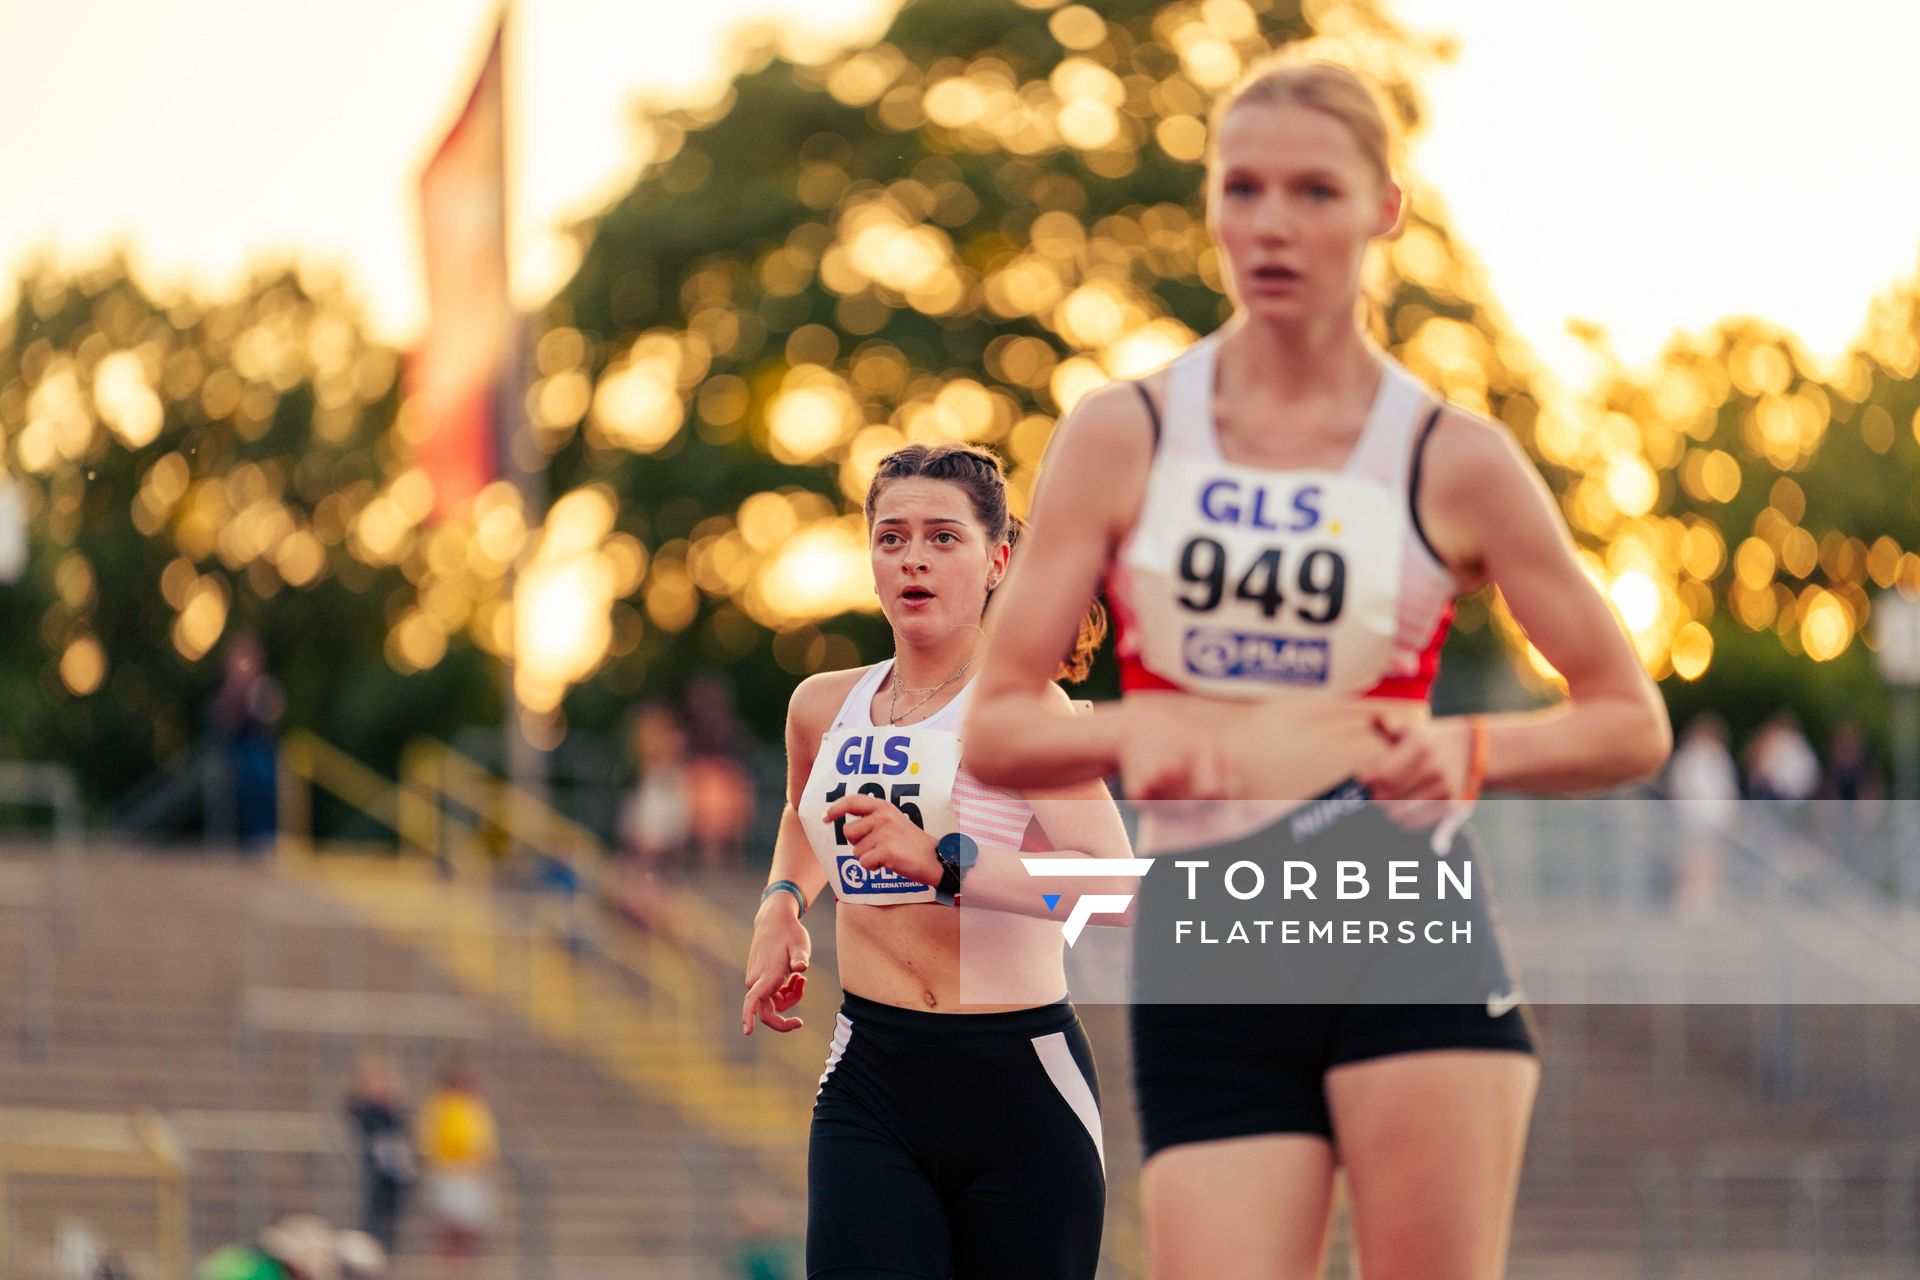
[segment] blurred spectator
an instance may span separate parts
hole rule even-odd
[[[654,699],[641,706],[633,721],[630,746],[638,776],[634,789],[623,806],[618,824],[622,851],[649,866],[682,859],[688,849],[693,829],[686,730],[677,714],[665,703]]]
[[[1667,790],[1676,810],[1682,843],[1674,900],[1683,911],[1697,911],[1709,906],[1717,895],[1721,874],[1721,843],[1735,822],[1740,791],[1739,777],[1727,743],[1727,726],[1716,714],[1704,713],[1691,720],[1667,767]]]
[[[742,858],[745,838],[753,817],[754,799],[752,777],[747,758],[749,736],[737,713],[732,688],[723,678],[704,674],[693,680],[686,694],[689,755],[690,826],[693,845],[703,866],[718,867],[734,864]]]
[[[340,1280],[379,1280],[387,1275],[390,1252],[369,1234],[362,1231],[341,1231],[336,1238],[336,1249],[340,1265]]]
[[[210,719],[233,784],[235,835],[242,849],[258,850],[274,837],[276,826],[276,727],[284,711],[285,699],[280,685],[266,670],[265,652],[255,634],[244,631],[237,634],[224,652],[222,681],[214,697]]]
[[[387,1254],[394,1251],[397,1228],[407,1193],[418,1174],[418,1161],[406,1118],[403,1089],[397,1068],[387,1056],[369,1052],[361,1057],[347,1108],[359,1149],[362,1183],[362,1228]]]
[[[419,1147],[423,1161],[426,1202],[435,1226],[435,1248],[454,1275],[466,1272],[483,1249],[485,1229],[494,1216],[499,1155],[497,1130],[493,1114],[481,1094],[471,1067],[458,1061],[444,1072],[440,1085],[423,1105],[418,1125]]]
[[[287,1273],[278,1262],[257,1246],[232,1244],[220,1248],[206,1258],[195,1272],[195,1280],[283,1280]]]
[[[312,1215],[290,1215],[261,1230],[258,1245],[226,1245],[205,1259],[195,1273],[195,1280],[377,1280],[387,1274],[387,1255],[380,1245],[363,1232],[336,1229],[325,1219]]]
[[[1884,779],[1877,761],[1873,757],[1864,733],[1858,723],[1849,719],[1841,722],[1836,728],[1830,744],[1827,768],[1820,790],[1820,798],[1855,802],[1880,800],[1886,795]]]
[[[664,702],[653,700],[643,703],[633,718],[629,747],[638,776],[634,788],[621,807],[618,823],[620,857],[615,872],[615,898],[620,911],[643,927],[654,917],[655,882],[663,867],[685,860],[692,836],[692,797],[685,728],[677,714]]]
[[[57,1232],[53,1254],[55,1274],[62,1280],[95,1280],[98,1269],[105,1262],[101,1244],[87,1224],[76,1220],[66,1220],[61,1223]]]
[[[1820,810],[1819,834],[1840,862],[1857,872],[1893,885],[1897,872],[1891,859],[1892,847],[1879,845],[1871,835],[1881,822],[1886,786],[1879,766],[1858,723],[1849,719],[1838,724],[1831,739],[1826,770],[1819,791],[1820,800],[1840,802],[1816,806]]]
[[[734,1227],[739,1243],[733,1273],[735,1280],[795,1280],[800,1274],[796,1261],[795,1214],[785,1197],[769,1189],[761,1188],[742,1194],[732,1204]]]
[[[1797,807],[1813,796],[1820,785],[1820,763],[1792,712],[1781,709],[1768,718],[1749,743],[1746,754],[1747,792],[1751,798],[1781,802],[1785,807]]]
[[[262,1252],[281,1266],[285,1274],[298,1280],[339,1280],[340,1270],[337,1248],[337,1232],[325,1219],[312,1215],[293,1215],[282,1219],[262,1231],[260,1239]]]

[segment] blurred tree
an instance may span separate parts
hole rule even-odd
[[[369,344],[344,299],[282,276],[217,305],[154,302],[115,264],[73,280],[35,270],[0,328],[0,434],[31,517],[28,576],[0,590],[0,752],[81,763],[93,799],[109,802],[200,734],[221,643],[243,627],[258,631],[290,696],[289,718],[390,769],[406,736],[499,722],[500,656],[514,654],[524,697],[560,712],[556,727],[612,729],[639,695],[675,695],[696,671],[726,670],[752,728],[774,743],[795,677],[880,656],[886,641],[871,595],[858,503],[878,458],[906,441],[985,440],[1008,457],[1019,510],[1058,416],[1105,378],[1145,373],[1223,319],[1218,262],[1202,225],[1201,164],[1209,99],[1269,47],[1309,35],[1383,84],[1409,130],[1420,124],[1419,73],[1445,49],[1408,38],[1367,2],[1120,0],[1095,8],[1046,0],[917,0],[879,43],[810,66],[759,52],[720,103],[643,119],[650,163],[631,191],[584,227],[579,272],[539,318],[525,406],[553,500],[545,527],[530,529],[509,486],[494,486],[460,519],[430,529],[391,353]],[[1818,731],[1841,705],[1884,732],[1884,704],[1860,638],[1877,589],[1920,591],[1920,322],[1912,283],[1878,301],[1856,353],[1818,369],[1785,333],[1745,320],[1677,340],[1651,370],[1618,369],[1588,396],[1562,394],[1512,333],[1473,258],[1450,234],[1439,195],[1414,183],[1410,225],[1368,268],[1373,325],[1388,349],[1457,403],[1505,421],[1540,464],[1594,573],[1680,714],[1712,704],[1740,725],[1787,701]],[[1441,707],[1501,695],[1513,631],[1496,599],[1466,601],[1442,671]],[[1519,670],[1543,690],[1552,673],[1530,652]],[[506,599],[508,566],[524,561],[517,602]],[[1094,693],[1113,691],[1111,665],[1096,669]]]
[[[1886,759],[1889,705],[1867,646],[1874,595],[1892,589],[1920,595],[1920,506],[1920,294],[1910,282],[1877,299],[1856,349],[1828,368],[1813,361],[1790,333],[1752,319],[1729,320],[1702,335],[1677,338],[1648,371],[1615,370],[1583,409],[1589,431],[1557,435],[1547,452],[1569,452],[1584,464],[1566,504],[1577,529],[1602,548],[1611,574],[1639,571],[1654,585],[1637,636],[1650,669],[1664,678],[1676,721],[1715,708],[1743,735],[1779,706],[1791,706],[1819,742],[1843,719],[1865,722]]]
[[[765,522],[741,500],[780,487],[818,499],[778,523],[835,525],[838,511],[855,507],[880,456],[908,440],[970,439],[995,444],[1009,459],[1019,509],[1058,415],[1105,378],[1146,372],[1224,318],[1218,261],[1202,226],[1201,162],[1207,101],[1257,56],[1318,26],[1331,47],[1377,76],[1410,128],[1419,122],[1412,76],[1433,50],[1401,34],[1368,5],[1308,6],[1245,0],[1062,7],[1042,0],[924,0],[904,7],[884,41],[814,68],[762,57],[707,112],[668,112],[648,120],[654,161],[631,192],[585,229],[582,267],[547,312],[548,342],[579,360],[544,370],[528,401],[537,420],[550,387],[565,413],[542,422],[554,492],[599,482],[617,493],[621,524],[651,543],[654,575],[700,580],[697,608],[675,592],[645,619],[644,637],[568,703],[576,724],[605,719],[612,690],[670,690],[718,655],[729,664],[759,730],[775,734],[795,674],[877,657],[885,635],[871,617],[839,611],[869,596],[857,527],[808,566],[852,583],[847,591],[780,590],[782,545],[743,527]],[[1470,407],[1531,424],[1527,357],[1488,302],[1484,283],[1420,192],[1408,233],[1371,279],[1381,334],[1414,368]],[[658,359],[675,371],[681,395],[630,395],[633,371]],[[1460,646],[1494,649],[1471,610]],[[594,396],[556,394],[562,380],[583,378]],[[1115,673],[1103,664],[1092,687],[1112,693]],[[728,627],[740,610],[757,626]]]
[[[27,573],[0,590],[0,754],[64,760],[78,767],[91,802],[111,807],[161,763],[182,760],[203,733],[222,648],[240,631],[256,632],[289,698],[288,719],[345,742],[390,767],[411,727],[488,714],[492,665],[461,654],[423,678],[406,679],[385,659],[386,617],[412,595],[394,555],[373,554],[360,518],[397,470],[387,428],[394,418],[396,357],[362,340],[357,317],[339,297],[313,295],[290,276],[262,280],[240,297],[209,307],[149,299],[116,262],[72,281],[39,269],[23,278],[18,313],[0,325],[0,423],[8,443],[7,469],[24,493],[31,536]]]

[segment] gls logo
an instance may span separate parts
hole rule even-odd
[[[1301,533],[1311,530],[1319,524],[1323,515],[1321,507],[1324,491],[1320,485],[1307,485],[1294,492],[1289,499],[1281,493],[1264,485],[1254,485],[1250,492],[1243,491],[1240,482],[1229,478],[1210,481],[1199,493],[1200,514],[1209,522],[1251,528],[1258,531]]]
[[[918,773],[907,754],[912,740],[901,734],[883,739],[870,735],[850,737],[842,745],[834,763],[840,776],[895,776],[905,773]]]
[[[1070,878],[1095,878],[1113,876],[1145,877],[1155,861],[1149,858],[1109,859],[1022,857],[1021,861],[1030,875]],[[1068,947],[1074,945],[1092,915],[1124,912],[1133,901],[1133,894],[1087,894],[1078,896],[1062,928]],[[1042,895],[1051,913],[1058,901],[1058,895]]]

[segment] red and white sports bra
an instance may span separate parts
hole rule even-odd
[[[1230,464],[1220,453],[1213,409],[1218,339],[1204,339],[1172,363],[1145,500],[1134,528],[1109,566],[1106,589],[1115,618],[1123,689],[1172,689],[1237,699],[1330,695],[1427,699],[1452,616],[1457,583],[1426,542],[1412,504],[1420,450],[1441,406],[1400,364],[1383,355],[1384,377],[1362,432],[1346,464],[1338,470],[1279,470]]]

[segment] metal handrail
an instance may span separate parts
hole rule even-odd
[[[436,794],[449,797],[471,813],[497,823],[502,815],[510,822],[527,821],[532,829],[502,825],[516,841],[540,855],[563,862],[589,899],[607,905],[610,887],[605,871],[607,849],[595,833],[445,744],[425,738],[410,745],[404,759],[408,768],[402,791],[432,806],[434,815],[414,817],[421,831],[447,815],[429,799]],[[670,900],[660,931],[682,949],[699,954],[708,962],[728,968],[743,963],[751,938],[751,930],[692,890],[665,890]],[[628,961],[631,950],[626,935],[616,934],[612,944],[603,943],[601,952],[643,980],[652,982],[656,974]],[[790,1059],[797,1072],[811,1078],[819,1065],[794,1053],[775,1051]]]
[[[55,873],[54,929],[63,936],[70,926],[75,864],[83,844],[83,820],[80,787],[73,769],[59,763],[0,760],[0,803],[25,806],[45,806],[52,812]]]
[[[311,853],[314,844],[311,821],[311,791],[316,788],[331,792],[362,813],[404,837],[399,816],[401,807],[400,788],[350,755],[305,730],[291,730],[283,737],[280,750],[279,827],[283,852]],[[308,834],[302,844],[292,833],[303,830]],[[297,779],[305,788],[293,785]]]
[[[351,804],[378,805],[373,815],[396,831],[402,854],[437,856],[491,895],[500,893],[499,868],[492,860],[467,854],[480,840],[483,824],[493,824],[524,848],[567,864],[584,890],[569,899],[602,902],[608,880],[599,872],[605,849],[593,833],[444,744],[425,738],[411,744],[402,758],[407,771],[399,784],[388,783],[364,765],[309,734],[290,735],[283,758],[292,777],[333,791]],[[738,964],[746,949],[745,933],[693,893],[676,900],[675,913],[693,923],[662,936],[641,937],[625,930],[592,940],[592,953],[649,989],[669,994],[685,1016],[725,1008],[734,993],[704,965],[692,963],[691,952],[707,963]],[[812,1085],[820,1066],[806,1044],[778,1037],[773,1048],[733,1064],[780,1090]],[[297,789],[283,783],[283,802],[293,793],[294,803],[282,807],[295,821],[283,823],[283,839],[298,846],[301,814]],[[571,914],[562,933],[570,946],[586,943],[589,923]],[[714,936],[733,942],[738,933],[738,950],[722,951]]]
[[[182,1144],[164,1119],[151,1109],[140,1108],[125,1112],[80,1112],[35,1108],[0,1108],[0,1242],[7,1238],[6,1214],[10,1199],[5,1180],[13,1175],[152,1179],[155,1184],[156,1263],[158,1280],[186,1280],[188,1272],[190,1211],[186,1160]],[[6,1276],[6,1254],[0,1251],[0,1277]]]

